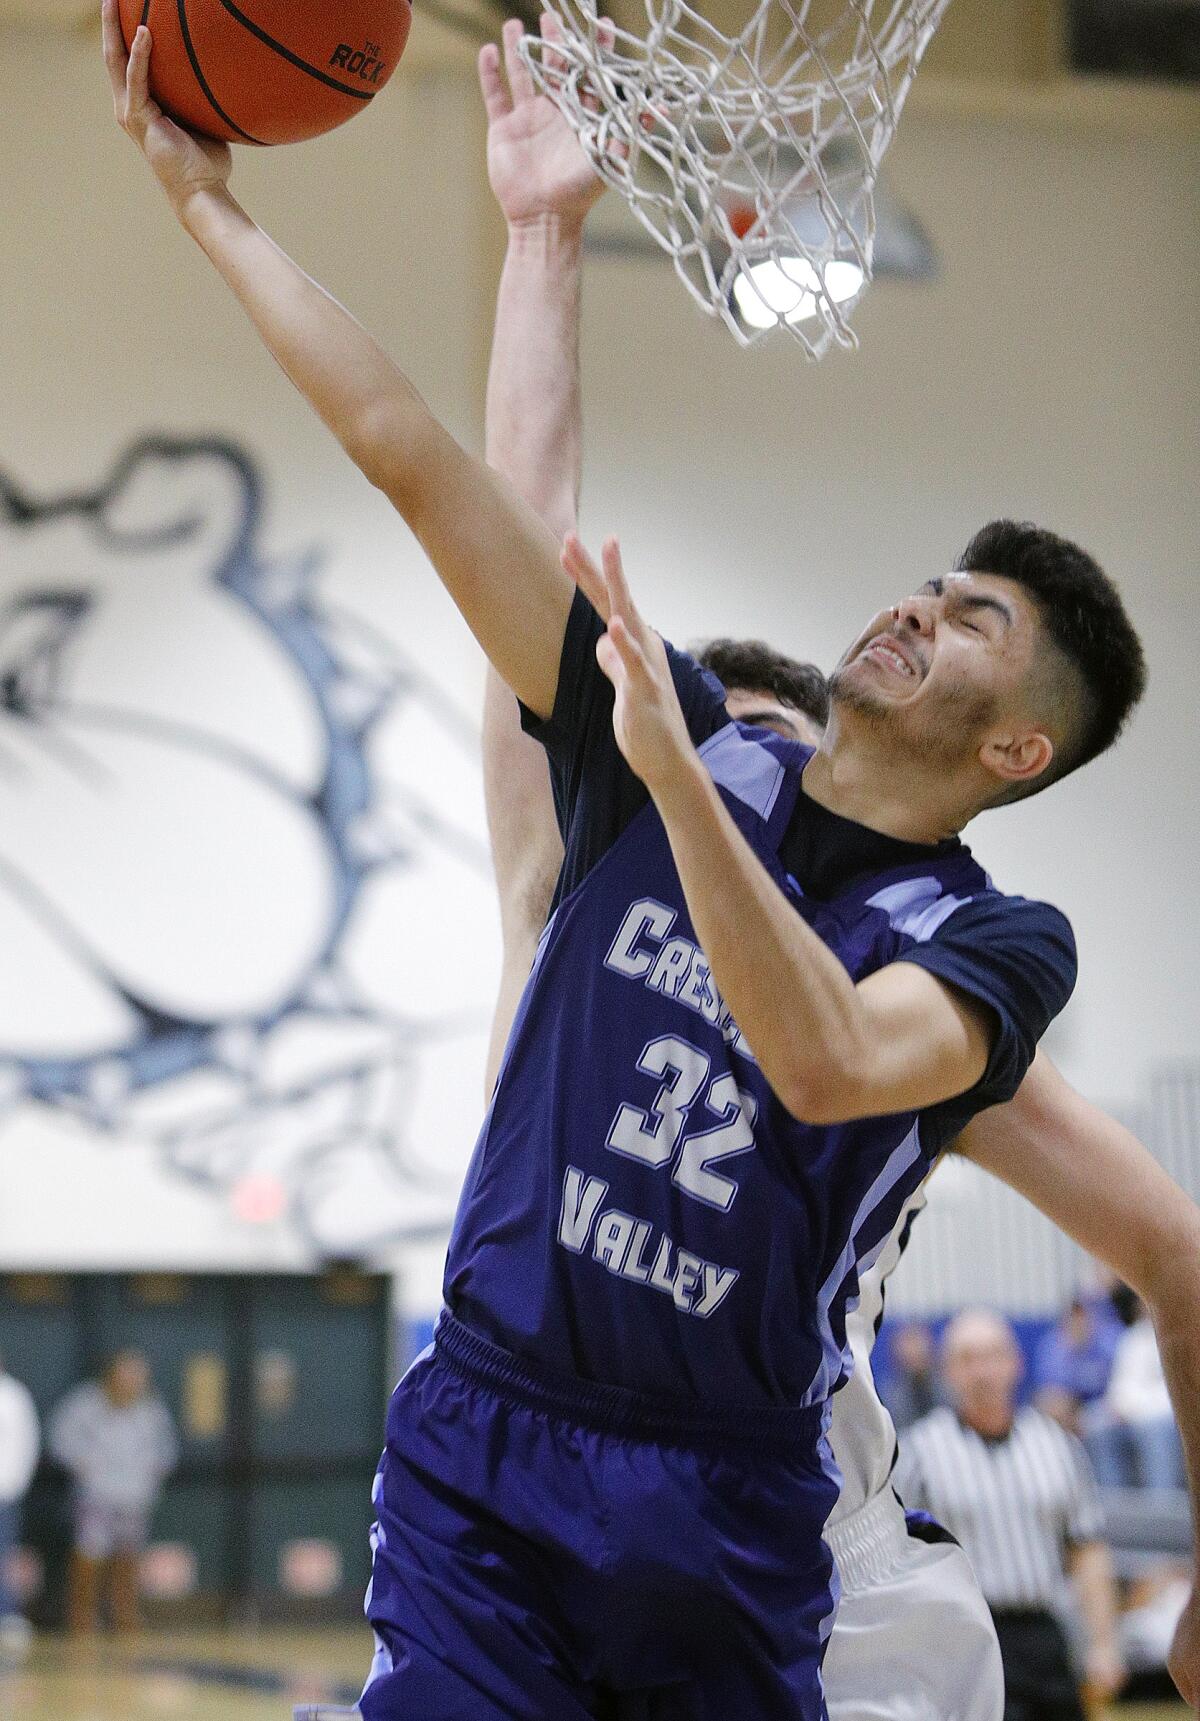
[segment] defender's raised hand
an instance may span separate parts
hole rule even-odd
[[[597,645],[597,662],[615,689],[614,734],[626,761],[660,803],[677,781],[681,766],[698,762],[676,690],[665,646],[659,635],[644,621],[633,602],[624,572],[617,538],[606,538],[602,548],[602,565],[598,568],[576,534],[568,534],[563,544],[562,563],[608,626]]]
[[[539,93],[519,50],[524,28],[518,20],[508,20],[502,31],[503,56],[497,44],[488,44],[479,52],[478,69],[488,122],[487,154],[490,185],[510,226],[518,226],[549,217],[580,226],[605,187],[572,129],[549,98]],[[561,40],[561,27],[552,13],[541,17],[541,35],[546,42]]]
[[[222,188],[230,178],[232,155],[229,145],[193,135],[167,118],[149,94],[148,81],[152,44],[149,28],[139,26],[128,54],[125,47],[116,0],[103,0],[102,19],[104,57],[111,84],[117,121],[142,152],[178,214],[196,191]]]

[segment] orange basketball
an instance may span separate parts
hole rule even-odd
[[[121,23],[127,47],[140,23],[150,26],[153,44],[149,90],[161,107],[186,127],[223,141],[262,144],[293,143],[324,133],[362,112],[390,77],[406,45],[411,21],[411,0],[120,0]]]

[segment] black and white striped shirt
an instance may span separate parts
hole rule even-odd
[[[894,1483],[908,1510],[926,1510],[952,1533],[967,1552],[987,1601],[994,1607],[1053,1608],[1061,1600],[1066,1550],[1103,1536],[1103,1517],[1094,1475],[1081,1443],[1033,1407],[1020,1409],[1006,1438],[986,1439],[963,1424],[951,1409],[941,1408],[921,1420],[904,1434]]]

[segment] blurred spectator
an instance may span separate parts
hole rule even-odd
[[[891,1369],[880,1387],[880,1394],[898,1432],[902,1431],[945,1402],[937,1381],[935,1351],[931,1332],[923,1323],[912,1321],[904,1324],[896,1331],[891,1344]]]
[[[1144,1488],[1167,1489],[1184,1487],[1182,1447],[1172,1410],[1152,1321],[1139,1301],[1134,1301],[1132,1322],[1119,1338],[1104,1406],[1127,1441],[1132,1454],[1134,1483]]]
[[[1034,1372],[1034,1400],[1038,1407],[1083,1440],[1100,1484],[1107,1487],[1126,1485],[1130,1475],[1124,1436],[1105,1401],[1117,1346],[1124,1328],[1110,1295],[1098,1295],[1090,1298],[1076,1297],[1058,1324],[1044,1337],[1036,1353]]]
[[[6,1372],[0,1358],[0,1655],[16,1657],[27,1648],[31,1632],[10,1589],[9,1570],[19,1534],[21,1505],[37,1465],[40,1444],[39,1423],[32,1395],[23,1384]]]
[[[1077,1294],[1058,1323],[1046,1334],[1037,1348],[1034,1367],[1034,1393],[1036,1405],[1073,1433],[1082,1433],[1080,1410],[1103,1399],[1111,1374],[1113,1358],[1123,1328],[1108,1298],[1086,1300]]]
[[[87,1634],[95,1631],[102,1576],[107,1568],[113,1627],[121,1633],[138,1627],[138,1559],[148,1537],[151,1514],[163,1480],[177,1462],[178,1446],[171,1415],[152,1387],[147,1362],[140,1352],[128,1349],[111,1358],[100,1381],[87,1383],[73,1390],[56,1408],[50,1422],[48,1443],[53,1456],[71,1473],[75,1485],[74,1540],[68,1586],[68,1620],[72,1633]]]
[[[943,1375],[953,1407],[938,1409],[909,1430],[902,1444],[896,1483],[907,1508],[929,1511],[966,1548],[995,1619],[1006,1679],[1005,1721],[1083,1721],[1084,1711],[1061,1613],[1073,1581],[1085,1632],[1087,1686],[1096,1699],[1108,1698],[1123,1684],[1124,1672],[1118,1645],[1116,1590],[1094,1476],[1082,1444],[1035,1407],[1016,1408],[1022,1356],[1010,1325],[991,1311],[967,1311],[952,1321],[943,1339]]]

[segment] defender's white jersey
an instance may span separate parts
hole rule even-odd
[[[853,1356],[853,1371],[848,1381],[833,1397],[829,1441],[842,1478],[841,1493],[829,1521],[831,1526],[863,1506],[888,1486],[896,1454],[896,1433],[890,1416],[879,1396],[871,1370],[871,1355],[883,1309],[885,1282],[901,1258],[913,1221],[926,1203],[925,1183],[907,1201],[892,1233],[873,1267],[861,1276],[858,1304],[847,1313],[846,1334]]]
[[[826,1538],[838,1569],[841,1597],[822,1672],[829,1721],[1002,1721],[1005,1703],[1003,1671],[994,1625],[966,1554],[956,1543],[928,1541],[910,1526],[890,1483],[897,1448],[894,1425],[875,1388],[870,1359],[883,1306],[885,1281],[901,1257],[912,1223],[925,1203],[924,1185],[911,1196],[877,1262],[861,1279],[859,1303],[847,1316],[846,1330],[855,1365],[849,1381],[834,1397],[829,1439],[843,1479],[839,1500],[827,1524]]]

